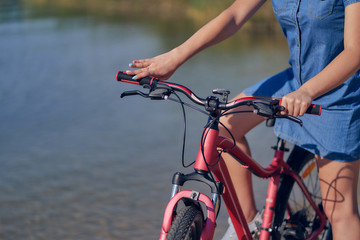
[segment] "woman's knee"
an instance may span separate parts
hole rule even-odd
[[[236,140],[239,140],[243,138],[248,132],[259,124],[263,121],[264,121],[264,118],[253,113],[245,112],[247,113],[238,113],[230,114],[221,118],[220,120],[221,124],[219,125],[220,135],[226,137],[234,136]],[[239,112],[237,111],[246,111],[253,110],[249,107],[245,106],[244,107],[238,108],[233,111]]]

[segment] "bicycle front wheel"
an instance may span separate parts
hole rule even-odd
[[[283,175],[281,179],[275,209],[275,213],[273,223],[273,239],[279,240],[280,239],[291,239],[300,240],[305,239],[313,230],[318,228],[320,223],[319,219],[316,215],[315,211],[311,206],[298,185],[294,183],[294,179],[287,175]],[[295,146],[291,153],[287,162],[293,171],[299,174],[310,193],[313,199],[318,206],[322,209],[322,201],[317,168],[315,159],[313,154],[299,147]],[[332,240],[330,223],[327,223],[324,229],[318,237],[318,239]]]
[[[181,209],[175,218],[172,224],[167,236],[167,240],[199,240],[201,236],[203,224],[203,215],[200,209],[192,204]]]

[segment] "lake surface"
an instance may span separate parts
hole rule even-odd
[[[159,236],[163,212],[170,193],[172,173],[176,171],[189,172],[191,169],[181,169],[181,144],[184,124],[180,106],[172,102],[152,101],[138,97],[119,98],[122,91],[138,88],[115,81],[116,71],[128,69],[128,63],[135,59],[149,57],[170,50],[191,34],[190,30],[182,34],[172,29],[168,31],[154,23],[110,21],[89,16],[76,16],[65,18],[51,17],[27,17],[25,8],[15,8],[12,14],[2,12],[0,27],[0,230],[0,239],[155,239]],[[261,41],[256,39],[225,43],[200,54],[181,67],[171,80],[187,86],[200,96],[205,97],[215,88],[228,88],[233,92],[232,96],[253,83],[287,67],[288,52],[283,41],[263,37]],[[249,134],[249,141],[253,146],[253,155],[264,165],[272,159],[271,146],[274,140],[272,130],[261,126]],[[187,124],[186,159],[189,163],[195,157],[206,116],[187,109]],[[265,180],[255,180],[257,199],[265,197]],[[227,215],[224,207],[220,217],[218,238],[225,229]],[[258,208],[263,207],[258,200]]]

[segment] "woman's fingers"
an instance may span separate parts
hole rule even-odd
[[[305,93],[299,90],[296,91],[291,93],[283,97],[281,105],[285,107],[285,110],[280,113],[282,114],[286,114],[291,115],[296,117],[299,116],[303,116],[305,113],[307,109],[312,102],[312,99]]]
[[[304,102],[303,101],[300,105],[300,109],[299,116],[303,116],[306,112],[311,103],[309,104],[308,104]]]
[[[139,79],[151,75],[150,69],[151,61],[148,60],[150,59],[142,59],[140,60],[136,60],[132,61],[129,65],[130,68],[138,68],[135,70],[127,70],[126,73],[130,75],[136,75],[132,78],[135,79]]]
[[[290,103],[287,98],[287,96],[285,96],[282,98],[281,105],[285,108],[282,112],[281,110],[281,114],[286,115],[284,114],[288,115],[287,114],[291,115],[290,112],[292,112],[292,107]]]
[[[144,59],[140,60],[136,60],[132,61],[129,65],[129,67],[134,68],[144,68],[150,65],[150,63],[149,59]]]
[[[126,73],[130,75],[136,75],[132,78],[134,79],[138,79],[152,75],[151,74],[151,72],[149,67],[145,67],[147,68],[142,68],[135,70],[127,70]]]

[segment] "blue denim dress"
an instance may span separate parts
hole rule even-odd
[[[327,66],[344,48],[344,24],[345,8],[350,4],[360,1],[360,0],[272,0],[274,12],[288,41],[290,51],[289,68],[282,72],[266,79],[245,90],[245,94],[258,96],[281,97],[297,89]],[[306,115],[301,118],[304,124],[302,127],[288,120],[277,121],[275,128],[275,134],[284,139],[328,159],[340,161],[354,161],[360,159],[360,70],[344,83],[315,100],[314,103],[323,105],[322,116]]]

